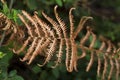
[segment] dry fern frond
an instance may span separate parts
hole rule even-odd
[[[60,28],[58,23],[48,16],[43,12],[42,13],[42,14],[45,18],[46,19],[52,24],[54,29],[55,29],[56,33],[60,39],[61,37],[62,39],[62,32],[61,28]]]
[[[114,68],[114,63],[112,57],[108,58],[110,59],[110,64],[111,66],[110,71],[108,76],[108,80],[110,80],[112,76]]]
[[[49,50],[48,51],[47,56],[45,60],[45,62],[40,66],[43,66],[48,62],[52,59],[51,58],[55,52],[57,43],[57,39],[54,39],[51,45]]]
[[[98,77],[100,76],[101,66],[101,62],[102,64],[101,59],[100,57],[101,53],[97,53],[98,62],[97,73]],[[101,44],[100,49],[99,47],[99,51],[103,51],[103,50],[105,47],[105,43],[104,40]]]
[[[115,62],[116,70],[116,80],[119,80],[120,72],[120,62],[119,61],[120,59],[115,58]]]
[[[32,37],[28,37],[26,41],[24,43],[22,47],[17,51],[13,50],[13,52],[18,54],[24,50],[28,44],[31,38]]]
[[[75,31],[79,29],[74,30],[74,25],[73,21],[72,10],[75,8],[71,8],[70,13],[69,11],[70,27],[71,27],[70,32],[70,36],[68,36],[67,28],[64,22],[59,16],[57,12],[57,6],[55,6],[54,10],[55,16],[57,20],[57,22],[55,21],[44,13],[43,11],[42,14],[47,21],[54,26],[51,27],[45,22],[37,16],[37,11],[32,18],[27,12],[23,11],[22,10],[22,14],[18,14],[18,15],[21,20],[25,25],[28,31],[27,33],[29,37],[25,42],[23,46],[18,51],[14,51],[15,53],[19,53],[25,49],[27,45],[31,45],[28,49],[26,54],[22,61],[24,61],[28,60],[28,64],[30,64],[37,55],[42,53],[43,52],[43,48],[44,48],[48,51],[45,53],[46,57],[45,62],[42,64],[44,65],[50,60],[53,54],[53,53],[58,51],[57,58],[58,58],[56,62],[55,66],[62,61],[61,60],[63,48],[63,45],[66,45],[66,61],[65,59],[67,70],[71,72],[73,69],[77,70],[76,65],[77,67],[77,60],[79,59],[77,55],[77,47],[78,49],[74,36],[77,36],[80,31],[80,28],[77,32]],[[91,18],[92,17],[83,17],[81,21],[80,22],[79,26],[81,26],[82,27],[87,20]],[[57,44],[59,45],[59,46],[58,50],[55,49]],[[42,46],[45,45],[46,45],[46,41],[48,41],[47,44],[49,47]],[[44,35],[42,35],[39,33],[41,30]],[[44,39],[41,44],[39,41],[41,41],[41,39]],[[37,35],[33,33],[35,33],[36,31]],[[30,23],[32,24],[29,24]]]
[[[87,28],[87,32],[85,36],[81,39],[80,43],[80,47],[82,50],[82,55],[79,57],[77,58],[80,59],[86,56],[86,50],[83,48],[84,44],[89,38],[91,31],[91,30],[88,26]]]
[[[81,40],[76,39],[79,35],[79,34],[83,29],[85,23],[90,19],[92,19],[92,17],[83,16],[80,21],[76,29],[74,26],[74,19],[72,13],[72,11],[76,8],[71,8],[69,12],[69,17],[70,29],[69,31],[65,23],[60,17],[58,14],[57,10],[57,6],[54,7],[54,12],[56,20],[56,21],[47,15],[46,13],[42,12],[43,17],[48,21],[46,22],[38,17],[37,13],[36,11],[32,17],[30,14],[23,10],[21,14],[18,14],[18,16],[24,25],[25,30],[21,29],[19,31],[19,29],[12,21],[7,18],[4,14],[0,13],[0,30],[4,30],[8,32],[5,34],[11,34],[11,35],[10,39],[19,34],[22,38],[23,43],[24,42],[20,48],[18,50],[14,49],[13,48],[13,52],[19,54],[25,50],[26,49],[27,49],[25,54],[21,61],[27,61],[27,64],[31,64],[35,58],[39,55],[43,55],[45,58],[44,57],[44,62],[40,64],[37,65],[42,66],[43,66],[48,63],[54,57],[58,58],[52,60],[55,60],[55,64],[51,67],[54,68],[59,64],[62,62],[62,57],[65,53],[66,57],[65,58],[65,63],[67,70],[67,71],[72,72],[73,70],[78,71],[77,68],[77,64],[78,60],[86,57],[87,53],[88,50],[90,55],[90,60],[87,67],[86,66],[86,71],[89,71],[93,64],[96,56],[97,60],[97,64],[98,62],[97,70],[97,74],[98,76],[102,75],[102,80],[106,80],[104,79],[108,78],[108,80],[110,80],[115,69],[116,75],[116,80],[118,80],[120,75],[120,56],[118,53],[120,52],[120,48],[117,49],[110,40],[106,40],[108,39],[102,37],[99,39],[98,39],[101,43],[97,50],[95,47],[95,43],[97,42],[97,37],[90,27],[87,26],[86,29],[86,34],[79,39]],[[92,41],[86,46],[86,42],[90,40],[90,37],[92,37]],[[82,53],[80,54],[82,55],[78,56],[78,49],[80,49]],[[110,71],[107,71],[107,69],[110,64]],[[103,68],[103,72],[102,69],[102,63],[104,64]],[[63,55],[63,51],[65,50],[65,52]],[[15,33],[18,31],[18,34]],[[107,73],[108,73],[108,77],[107,78]],[[102,70],[102,74],[101,72]]]
[[[94,18],[91,17],[83,16],[80,21],[77,28],[74,32],[73,35],[74,33],[74,40],[76,38],[79,33],[83,28],[84,25],[87,20],[92,19]]]
[[[112,46],[110,45],[113,43],[107,41],[103,39],[101,43],[102,43],[99,49],[94,49],[94,45],[97,39],[95,34],[93,33],[91,28],[89,27],[87,27],[87,33],[82,37],[84,38],[80,39],[79,47],[78,46],[75,39],[77,39],[76,38],[83,28],[84,25],[88,19],[92,19],[92,17],[85,17],[87,16],[82,17],[75,31],[74,28],[74,22],[72,12],[73,9],[74,11],[74,8],[71,8],[69,13],[70,27],[70,32],[69,36],[68,33],[66,25],[62,19],[59,16],[57,12],[57,6],[55,6],[54,10],[55,16],[57,20],[58,21],[56,21],[51,18],[46,14],[43,11],[42,14],[47,21],[52,25],[52,27],[50,26],[40,18],[37,15],[37,11],[32,18],[27,12],[23,11],[22,10],[23,15],[19,14],[18,15],[21,20],[25,25],[28,31],[28,34],[31,38],[30,42],[31,44],[31,48],[30,46],[27,52],[27,53],[23,59],[23,61],[24,61],[28,60],[28,64],[30,64],[37,55],[42,53],[44,51],[43,47],[44,48],[46,49],[45,54],[46,56],[45,61],[42,65],[41,63],[40,66],[44,65],[51,60],[52,56],[55,55],[56,55],[55,53],[57,52],[57,61],[56,61],[54,66],[51,67],[54,67],[60,63],[61,63],[61,59],[63,54],[63,45],[67,46],[66,47],[66,57],[65,61],[67,70],[70,72],[71,72],[74,70],[78,71],[77,70],[77,61],[80,59],[85,57],[87,53],[86,52],[88,49],[90,52],[91,56],[90,61],[86,69],[86,71],[89,71],[90,68],[93,64],[93,62],[95,54],[95,52],[98,58],[98,67],[97,72],[98,76],[100,75],[101,65],[101,60],[99,56],[102,53],[104,61],[104,63],[103,78],[104,79],[106,72],[108,64],[107,60],[110,59],[111,69],[110,74],[109,72],[109,77],[110,77],[113,70],[113,62],[109,55],[110,55]],[[92,42],[90,43],[89,47],[85,46],[86,41],[90,39],[89,38],[91,35],[93,38]],[[80,48],[82,52],[82,55],[80,56],[78,56],[77,51],[78,53],[78,48]],[[26,22],[26,19],[22,17],[24,16],[28,19]],[[43,34],[38,33],[40,32],[41,30]],[[56,45],[59,45],[57,49],[56,46]],[[113,55],[116,52],[112,52]],[[31,24],[31,25],[27,23],[30,22]],[[36,31],[37,35],[34,34]],[[43,46],[43,45],[48,45],[44,47]],[[107,48],[105,51],[104,48]],[[104,46],[107,45],[109,46]],[[43,38],[43,42],[42,40]]]
[[[23,23],[24,23],[28,30],[28,34],[32,37],[33,37],[33,34],[30,27],[26,21],[24,19],[22,15],[18,14],[19,17]]]
[[[90,61],[88,64],[87,69],[86,67],[86,71],[89,71],[93,63],[94,59],[94,52],[95,51],[91,52],[91,56]],[[91,32],[93,39],[89,47],[90,49],[94,47],[96,40],[96,35],[92,32]]]
[[[41,35],[39,31],[39,28],[36,23],[28,13],[24,11],[22,11],[23,15],[32,23],[33,26],[34,24],[35,30],[34,32],[38,35],[36,36],[41,37]]]
[[[21,58],[21,61],[25,61],[31,57],[30,54],[33,52],[37,42],[38,38],[36,36],[28,49],[26,54],[22,60]]]
[[[18,41],[24,37],[24,31],[20,29],[22,28],[18,27],[18,25],[13,21],[7,17],[4,13],[0,12],[0,33],[1,33],[0,35],[0,38],[2,42],[3,36],[3,35],[1,35],[2,34],[5,34],[4,35],[5,41],[4,39],[3,42],[4,44],[2,45],[6,45],[10,43],[9,42],[13,41],[11,40],[16,40],[13,42]],[[7,41],[6,42],[6,40],[7,40]],[[2,43],[1,43],[1,44],[2,44]]]
[[[0,30],[8,30],[12,29],[15,34],[17,31],[17,29],[15,23],[13,22],[9,19],[8,19],[7,15],[6,17],[3,13],[0,13]]]
[[[55,63],[57,63],[53,66],[51,67],[54,68],[59,64],[61,63],[62,59],[61,60],[63,53],[63,51],[64,39],[61,39],[59,46],[59,51],[57,55],[57,59]]]

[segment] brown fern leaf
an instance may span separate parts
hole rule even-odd
[[[59,46],[59,50],[57,56],[58,57],[55,65],[51,67],[54,68],[59,64],[61,63],[62,59],[61,60],[63,53],[63,51],[64,39],[61,39],[60,42]]]
[[[76,8],[71,8],[69,12],[69,16],[70,24],[70,35],[71,49],[71,55],[70,66],[69,70],[70,68],[70,72],[72,72],[74,68],[77,72],[77,61],[78,59],[77,56],[78,58],[77,53],[77,44],[75,42],[74,37],[73,39],[74,35],[73,32],[74,34],[74,21],[73,23],[74,19],[73,21],[72,9],[73,10]]]
[[[23,59],[20,60],[22,61],[26,61],[28,58],[29,60],[31,56],[30,56],[32,52],[33,52],[37,42],[38,38],[36,37],[35,37],[32,43],[31,44],[31,45],[28,49],[26,54]]]
[[[101,53],[97,53],[98,60],[97,73],[98,77],[100,76],[101,66],[101,62],[102,64],[101,59],[100,57]],[[99,47],[99,51],[103,51],[103,50],[105,47],[105,43],[104,40],[101,44],[100,49]]]
[[[105,38],[100,38],[101,45],[100,45],[98,49],[97,49],[94,47],[96,42],[97,42],[97,38],[95,34],[90,27],[86,27],[86,33],[78,42],[76,38],[78,37],[84,26],[84,25],[87,21],[88,20],[93,18],[91,17],[85,17],[87,16],[82,17],[79,23],[77,28],[74,28],[74,21],[73,17],[72,12],[75,8],[71,8],[69,12],[69,19],[70,25],[70,29],[69,31],[65,23],[60,17],[58,14],[57,10],[57,6],[54,7],[54,12],[56,20],[56,21],[47,15],[46,13],[42,12],[43,17],[49,22],[46,22],[41,19],[38,16],[36,11],[33,16],[24,11],[22,11],[22,14],[18,14],[18,15],[20,19],[24,24],[27,31],[26,34],[24,30],[24,38],[26,39],[23,39],[24,43],[21,47],[21,48],[17,50],[13,50],[13,52],[19,54],[27,48],[27,52],[26,52],[24,57],[20,60],[23,61],[27,61],[28,64],[31,64],[36,57],[36,56],[41,55],[42,55],[46,58],[44,58],[44,62],[40,64],[37,65],[42,66],[43,66],[49,62],[54,57],[58,58],[53,60],[55,60],[55,64],[51,67],[54,68],[59,64],[63,61],[62,60],[63,51],[65,48],[65,53],[66,57],[65,59],[65,63],[67,70],[67,71],[72,72],[73,70],[77,71],[77,61],[82,58],[85,58],[88,50],[90,53],[90,60],[87,67],[86,66],[86,71],[89,71],[93,64],[96,56],[97,55],[98,62],[97,71],[97,75],[99,76],[102,74],[102,80],[105,80],[106,78],[109,80],[110,80],[114,71],[113,70],[117,71],[116,72],[116,80],[118,80],[120,73],[120,62],[119,64],[120,59],[120,55],[118,54],[120,50],[115,47],[110,40],[108,40]],[[88,46],[86,46],[86,42],[90,40],[90,37],[92,37],[92,40]],[[78,56],[78,54],[78,47],[82,52],[80,56]],[[7,27],[1,28],[6,30],[11,27],[8,26]],[[109,72],[107,70],[107,69],[110,64],[110,70]],[[102,62],[104,65],[103,72],[102,69]],[[109,73],[108,77],[105,75],[107,75],[107,71]],[[117,58],[114,57],[117,56]]]
[[[22,28],[18,27],[18,26],[15,22],[10,19],[4,14],[0,12],[0,31],[1,35],[0,33],[0,38],[2,42],[2,38],[3,40],[3,44],[4,42],[3,46],[4,45],[10,44],[8,43],[12,41],[14,42],[17,41],[21,40],[24,36],[24,31],[20,29]],[[4,34],[4,36],[5,40],[4,41],[3,36]],[[1,34],[3,34],[2,36]],[[13,40],[14,40],[15,41],[13,41]]]
[[[54,36],[52,32],[50,34],[48,30],[47,32],[46,26],[48,28],[46,24],[39,18],[38,19],[37,12],[35,12],[33,17],[36,19],[34,19],[35,21],[38,25],[39,27],[40,25],[39,29],[40,27],[41,31],[39,31],[45,34],[43,36],[47,38],[48,37],[51,35]],[[45,26],[44,27],[44,25],[45,25]]]
[[[34,24],[35,30],[34,32],[38,35],[36,36],[41,37],[41,35],[39,31],[39,28],[36,23],[28,13],[24,11],[22,11],[23,15],[32,23],[33,26]]]
[[[45,38],[39,39],[35,49],[34,52],[33,52],[31,57],[28,63],[29,65],[33,60],[38,54],[39,52],[40,54],[43,49],[44,48],[41,48],[43,41],[44,43],[44,39]]]
[[[28,30],[28,34],[32,37],[33,37],[33,33],[30,27],[23,17],[22,15],[18,14],[18,16],[25,25]]]
[[[57,43],[57,39],[54,39],[52,45],[51,43],[50,49],[49,49],[47,54],[48,54],[46,58],[44,63],[41,65],[38,66],[43,66],[48,62],[49,62],[51,58],[55,52]]]
[[[74,40],[71,40],[71,47],[72,45],[71,49],[72,47],[71,54],[70,62],[70,66],[69,70],[70,68],[69,72],[72,72],[74,68],[76,72],[77,70],[77,59],[78,61],[77,56],[77,46]]]
[[[105,52],[103,56],[104,60],[104,67],[102,75],[102,79],[105,80],[106,78],[107,70],[108,64],[108,60],[110,56],[109,52],[110,53],[111,53],[112,47],[112,45],[110,41],[108,40],[103,40],[106,42],[107,46],[106,53]],[[111,60],[110,61],[111,66],[112,64],[111,69],[113,66]],[[111,74],[111,70],[109,73]],[[110,76],[111,75],[107,76],[110,77]]]
[[[109,62],[111,67],[109,72],[108,79],[109,80],[112,78],[113,71],[115,68],[114,69],[115,64],[114,66],[114,61],[112,56],[115,52],[116,54],[116,47],[112,44],[111,43],[109,40],[108,45],[109,43],[109,47],[111,47],[111,52],[113,52],[111,55],[110,53],[108,57],[110,61],[111,62]]]
[[[70,41],[68,38],[67,33],[67,28],[63,20],[62,21],[58,14],[56,10],[57,10],[57,6],[55,6],[54,10],[55,16],[57,20],[60,25],[61,30],[62,29],[65,41],[66,49],[66,67],[68,71],[70,71],[69,67],[70,61],[70,55],[69,57],[70,53],[70,44],[71,46]]]
[[[76,63],[77,59],[77,47],[75,42],[73,38],[73,32],[74,34],[73,25],[74,27],[73,23],[73,19],[71,15],[72,15],[71,12],[74,9],[72,8],[69,14],[70,20],[71,29],[70,32],[71,30],[71,35],[72,35],[70,39],[67,35],[67,30],[65,24],[60,18],[58,15],[57,10],[56,12],[57,7],[57,5],[54,9],[55,15],[58,22],[58,23],[51,18],[49,17],[43,12],[42,13],[46,20],[47,19],[53,26],[54,27],[49,27],[49,25],[39,18],[38,17],[36,13],[35,14],[32,18],[27,12],[23,11],[22,10],[23,15],[19,14],[18,15],[21,20],[25,25],[28,31],[28,35],[31,36],[26,40],[24,45],[15,53],[19,53],[25,49],[27,45],[29,45],[30,42],[31,44],[31,45],[27,51],[27,53],[23,59],[22,61],[26,61],[26,60],[30,61],[27,63],[30,64],[35,57],[36,56],[43,51],[43,49],[42,45],[45,45],[46,43],[45,41],[41,43],[38,41],[41,41],[41,39],[45,39],[47,41],[46,37],[47,38],[49,38],[51,41],[48,42],[49,47],[46,47],[48,51],[48,53],[46,53],[47,56],[44,63],[42,64],[46,64],[46,62],[47,62],[51,59],[51,55],[52,56],[54,51],[56,51],[55,49],[57,43],[58,45],[58,39],[60,39],[59,46],[60,46],[59,48],[58,55],[58,59],[56,63],[57,64],[61,62],[62,53],[64,42],[65,40],[66,50],[66,64],[67,70],[71,72],[73,70],[73,66],[77,71],[76,67],[77,61]],[[41,36],[39,32],[40,30],[41,28],[44,35],[45,36]],[[39,38],[32,39],[32,38],[37,35],[35,35],[34,32],[36,32],[38,37]],[[27,23],[29,22],[30,20],[31,25]],[[29,20],[28,22],[25,20],[27,19]],[[50,39],[54,39],[54,41],[53,41]],[[54,32],[55,30],[56,32],[56,33]],[[85,24],[84,20],[83,21]],[[57,36],[56,34],[57,32]],[[71,58],[70,56],[71,54]],[[26,19],[25,18],[26,16]]]
[[[23,61],[29,60],[28,64],[30,64],[37,54],[42,53],[40,52],[44,49],[42,49],[42,43],[41,46],[39,42],[36,43],[36,46],[34,42],[36,40],[32,39],[36,35],[33,34],[36,30],[38,38],[39,37],[44,37],[39,39],[39,40],[45,38],[43,39],[49,38],[51,41],[48,43],[49,47],[46,47],[48,51],[48,53],[46,53],[47,56],[44,63],[43,64],[43,65],[50,60],[52,55],[55,50],[56,44],[58,44],[57,39],[61,39],[58,41],[60,41],[58,55],[59,56],[57,61],[57,65],[61,60],[62,52],[62,48],[65,42],[66,48],[66,64],[67,70],[71,72],[72,70],[73,72],[73,69],[77,70],[77,68],[76,67],[78,58],[77,57],[77,47],[74,37],[74,33],[76,34],[74,31],[73,24],[73,17],[71,13],[74,8],[71,9],[69,14],[71,29],[71,35],[73,35],[69,38],[67,31],[66,26],[64,22],[59,16],[57,12],[57,6],[55,6],[54,10],[55,16],[58,22],[58,23],[51,18],[47,16],[43,11],[42,14],[45,18],[46,19],[54,26],[50,28],[54,29],[55,30],[53,31],[51,31],[49,26],[44,21],[39,18],[38,18],[36,14],[33,17],[33,19],[27,12],[23,11],[22,10],[23,15],[19,14],[18,15],[21,20],[25,25],[28,31],[28,35],[31,37],[31,41],[29,42],[32,42],[31,47],[27,50],[29,50],[25,57],[24,56]],[[90,18],[85,17],[83,18],[82,19],[79,25],[79,26],[83,26],[84,23]],[[31,27],[33,26],[28,24],[28,22],[22,17],[24,16],[33,24],[34,28]],[[18,49],[19,53],[26,47],[27,44],[28,46],[28,41],[25,41],[26,45],[25,43],[22,48],[19,51]],[[39,35],[39,31],[37,31],[41,28],[43,32],[44,33],[46,34],[43,36]],[[54,31],[55,31],[56,31],[57,35],[55,35]],[[36,49],[33,52],[32,48]],[[43,42],[43,45],[47,43],[45,42]],[[49,32],[52,35],[48,35]],[[79,34],[77,32],[77,35],[76,36]],[[81,23],[82,25],[80,25]],[[31,57],[30,55],[31,53]],[[32,29],[34,30],[31,30]],[[80,33],[80,30],[79,31]],[[52,39],[54,40],[51,40]]]
[[[56,33],[60,39],[62,36],[62,32],[61,28],[60,28],[58,23],[51,18],[47,16],[43,11],[42,14],[45,18],[46,19],[52,24],[54,29],[55,29]]]
[[[17,54],[18,54],[24,50],[28,44],[31,38],[32,37],[28,37],[27,39],[19,50],[15,51],[13,48],[13,52]]]
[[[17,29],[15,23],[13,22],[9,19],[8,19],[7,15],[6,17],[3,13],[0,13],[0,30],[7,30],[12,29],[15,34],[17,31]]]
[[[69,12],[69,16],[70,28],[70,38],[72,39],[73,38],[74,28],[74,22],[72,12],[75,8],[71,8]]]
[[[113,57],[115,61],[116,71],[116,80],[119,80],[120,74],[120,61],[119,63],[120,59],[120,55],[116,53],[119,53],[120,49],[120,48],[118,48],[114,57]]]
[[[108,80],[110,80],[112,76],[114,68],[114,63],[112,57],[108,58],[110,59],[110,64],[111,66],[110,71],[108,76]]]
[[[89,17],[83,16],[80,21],[77,28],[74,32],[73,35],[74,33],[74,40],[76,38],[79,33],[82,29],[86,21],[90,19],[94,19],[91,17]]]
[[[78,56],[78,59],[84,58],[86,55],[86,51],[87,50],[83,49],[84,44],[89,38],[91,31],[91,30],[88,26],[87,28],[87,32],[85,36],[81,39],[80,43],[80,47],[82,50],[82,54],[79,58]]]
[[[95,51],[91,52],[91,56],[90,61],[88,64],[87,69],[86,67],[86,71],[89,71],[93,63],[94,57],[94,52]],[[89,47],[90,49],[93,48],[96,41],[96,35],[92,32],[91,32],[93,39]]]

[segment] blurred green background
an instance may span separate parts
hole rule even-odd
[[[112,41],[112,42],[118,46],[119,46],[120,36],[119,37],[120,27],[120,0],[6,0],[8,7],[17,10],[25,10],[31,14],[32,15],[34,11],[37,11],[38,12],[40,17],[42,17],[41,13],[44,9],[44,12],[48,14],[49,16],[54,18],[54,14],[53,10],[55,5],[59,5],[58,12],[62,18],[65,22],[65,23],[69,23],[68,16],[69,9],[72,7],[75,7],[76,9],[73,13],[75,21],[75,25],[76,27],[79,21],[82,16],[92,16],[93,18],[92,22],[90,22],[90,24],[94,31],[98,36],[101,35],[105,36],[106,37]],[[39,62],[37,58],[36,59],[32,64],[28,66],[26,63],[20,62],[19,57],[11,52],[12,51],[7,49],[12,45],[7,45],[9,46],[4,46],[1,48],[0,49],[0,80],[99,80],[96,73],[97,69],[97,60],[95,61],[90,71],[88,72],[85,71],[87,65],[89,61],[89,55],[85,58],[78,61],[78,72],[73,71],[72,73],[67,72],[64,63],[62,63],[57,67],[54,69],[53,69],[50,67],[51,63],[48,63],[46,66],[42,67],[38,67],[36,63],[37,62]],[[0,4],[1,6],[1,10],[2,8],[2,4]],[[114,80],[114,76],[113,78],[110,80]]]

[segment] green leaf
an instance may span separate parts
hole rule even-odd
[[[0,75],[2,72],[1,67],[0,69]]]
[[[37,1],[31,0],[27,0],[27,2],[26,2],[28,7],[32,10],[36,10],[38,5],[37,6]]]
[[[101,44],[100,41],[96,40],[95,45],[94,43],[94,48],[99,48]]]
[[[0,52],[0,59],[4,57],[6,55],[2,52]]]
[[[56,0],[56,3],[60,6],[62,6],[63,5],[62,0]]]
[[[25,80],[23,78],[19,76],[15,76],[13,80]]]
[[[66,66],[64,65],[60,65],[59,68],[59,70],[63,73],[67,71],[66,68]]]
[[[0,80],[3,79],[1,80],[5,80],[7,77],[7,72],[5,71],[6,72],[2,71],[1,70],[0,76]]]
[[[10,12],[8,7],[7,4],[3,4],[3,13],[7,14],[6,15]]]
[[[53,75],[57,78],[59,77],[59,72],[58,68],[56,68],[52,70]]]
[[[11,78],[6,79],[8,80],[25,80],[23,78],[17,75]]]
[[[55,63],[53,62],[49,62],[47,65],[48,68],[52,68],[50,67]]]
[[[32,68],[33,72],[37,74],[37,73],[41,71],[41,68],[40,67],[36,65],[37,66],[35,66]]]
[[[12,9],[12,17],[16,24],[18,21],[18,16],[16,15],[20,12],[18,10]]]
[[[45,70],[43,71],[42,72],[40,76],[40,80],[46,80],[46,79],[48,75],[46,74],[48,74]]]
[[[17,71],[16,70],[12,70],[9,74],[8,76],[11,77],[15,76],[17,73]]]

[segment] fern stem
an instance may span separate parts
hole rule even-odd
[[[2,37],[0,41],[0,49],[4,40],[6,31],[4,31],[2,35]]]
[[[11,12],[11,10],[14,2],[14,0],[10,0],[9,8]]]

